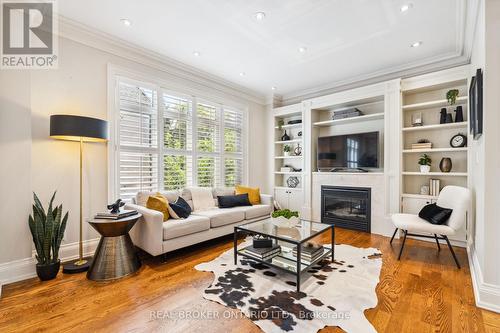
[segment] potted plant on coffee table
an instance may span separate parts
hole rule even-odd
[[[36,194],[34,194],[33,214],[29,216],[29,226],[35,247],[37,264],[36,265],[36,271],[39,278],[43,281],[54,279],[57,275],[60,267],[59,250],[64,234],[68,217],[68,211],[62,218],[63,205],[52,207],[56,193],[55,191],[49,203],[47,212],[46,212]]]
[[[419,159],[418,162],[418,163],[420,166],[420,172],[422,173],[426,173],[430,172],[430,168],[432,160],[431,159],[427,154],[422,154]]]
[[[292,227],[298,224],[299,222],[299,213],[296,211],[292,211],[288,209],[280,209],[282,210],[277,210],[272,213],[271,215],[273,224],[274,224],[280,227]]]

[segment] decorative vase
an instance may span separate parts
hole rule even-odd
[[[451,113],[447,113],[446,118],[446,123],[453,123],[453,118]]]
[[[457,108],[455,110],[456,114],[455,115],[455,122],[463,122],[464,120],[463,115],[463,111],[462,106],[457,106]]]
[[[428,165],[420,165],[420,172],[423,173],[429,173],[430,171],[430,166]]]
[[[284,134],[281,138],[282,141],[288,141],[290,140],[290,136],[288,135],[286,129],[284,133]]]
[[[297,156],[301,156],[302,151],[302,147],[299,145],[301,144],[297,144],[297,146],[294,150],[294,154]]]
[[[446,121],[447,109],[445,108],[441,108],[440,115],[440,124],[442,124],[446,123]]]
[[[440,162],[439,166],[441,171],[444,172],[450,172],[452,168],[452,162],[451,158],[447,157],[443,157]]]
[[[56,261],[58,262],[47,264],[36,264],[36,271],[37,275],[41,281],[46,281],[54,279],[57,275],[59,271],[60,267],[60,260]]]

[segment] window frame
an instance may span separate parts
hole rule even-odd
[[[225,187],[225,158],[241,158],[242,162],[241,179],[243,184],[247,184],[248,176],[248,161],[249,125],[248,106],[236,103],[232,100],[209,94],[205,91],[195,90],[189,87],[180,85],[176,82],[158,79],[146,76],[142,74],[113,66],[108,66],[108,120],[110,137],[108,143],[108,200],[113,201],[120,196],[119,161],[121,148],[119,140],[119,117],[120,113],[119,94],[119,83],[122,82],[156,90],[157,105],[158,143],[157,148],[147,148],[153,153],[158,154],[158,190],[164,190],[164,154],[172,155],[189,156],[183,153],[179,154],[174,150],[165,148],[163,135],[164,131],[163,119],[165,110],[163,104],[163,94],[189,99],[192,104],[192,115],[191,134],[192,146],[191,155],[192,163],[191,178],[192,183],[186,186],[197,186],[198,180],[197,160],[198,156],[213,156],[219,159],[220,167],[218,178],[214,187]],[[196,113],[198,103],[208,104],[217,107],[220,114],[219,133],[219,153],[198,152],[197,145],[197,117]],[[242,153],[225,153],[224,130],[224,108],[242,113]],[[133,147],[136,152],[145,152],[145,148]]]

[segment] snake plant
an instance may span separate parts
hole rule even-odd
[[[68,211],[62,218],[62,205],[53,208],[52,206],[56,193],[55,191],[49,203],[47,212],[46,212],[36,194],[34,194],[33,214],[29,216],[29,225],[36,251],[36,257],[38,264],[45,265],[58,262],[59,249],[63,238],[68,217]]]

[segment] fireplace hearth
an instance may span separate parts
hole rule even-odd
[[[353,187],[321,186],[321,219],[323,223],[334,224],[339,227],[354,230],[370,232],[371,228],[371,188]]]

